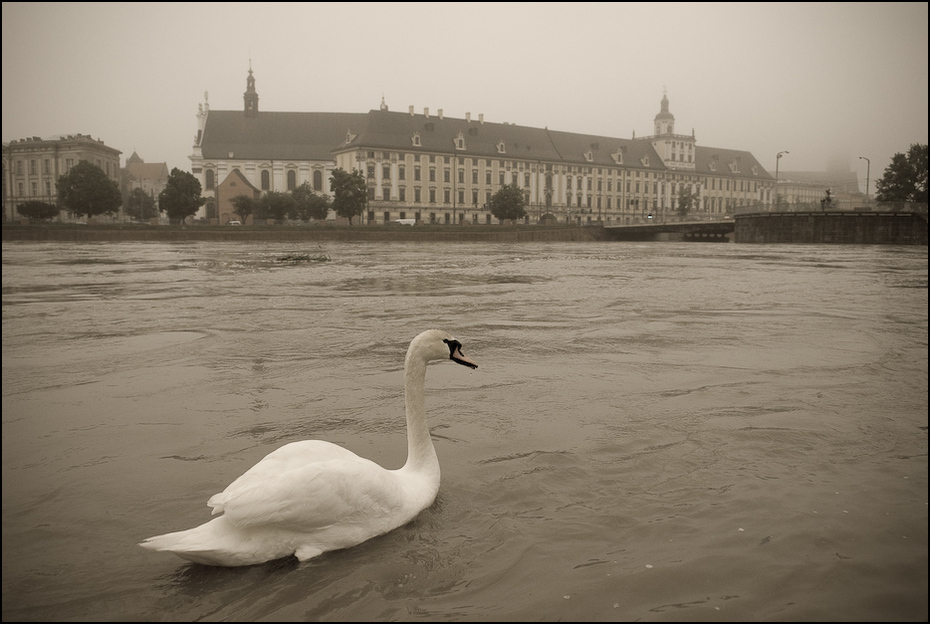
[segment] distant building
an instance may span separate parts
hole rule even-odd
[[[848,167],[844,167],[833,162],[827,171],[788,171],[780,172],[778,186],[783,208],[794,209],[808,208],[815,209],[821,207],[821,200],[826,197],[826,191],[830,189],[835,209],[849,210],[867,205],[866,195],[860,191],[857,173]]]
[[[140,188],[157,202],[159,194],[163,191],[167,184],[169,173],[166,162],[154,163],[147,163],[135,152],[127,159],[123,174],[123,187],[124,195],[135,189]]]
[[[82,161],[86,161],[99,167],[109,177],[120,183],[120,151],[106,145],[88,135],[76,134],[49,138],[32,137],[3,144],[3,192],[4,220],[12,220],[20,218],[14,207],[27,201],[38,201],[57,204],[57,183],[60,176],[69,172],[72,167]]]
[[[391,113],[383,98],[379,109],[363,113],[260,112],[255,82],[250,68],[242,111],[212,111],[205,100],[198,113],[198,129],[191,158],[193,174],[200,180],[208,201],[201,215],[215,221],[221,218],[215,188],[235,170],[259,192],[289,191],[307,181],[315,191],[330,194],[329,177],[334,167],[361,171],[368,181],[368,209],[363,222],[382,223],[411,218],[424,222],[452,224],[491,224],[489,200],[502,186],[515,183],[524,191],[528,223],[619,224],[645,221],[650,217],[674,219],[682,195],[692,198],[691,216],[718,218],[740,210],[766,208],[773,202],[773,178],[748,151],[699,146],[694,135],[676,135],[666,95],[662,100],[652,136],[628,139],[486,122],[483,115],[454,118],[445,116],[442,109]]]

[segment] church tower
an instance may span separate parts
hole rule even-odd
[[[247,89],[244,95],[244,113],[247,118],[252,118],[257,117],[258,111],[258,95],[255,89],[255,81],[250,63],[249,73],[247,79]]]
[[[661,110],[655,117],[654,121],[655,129],[655,135],[674,134],[674,116],[669,111],[669,102],[667,97],[667,93],[663,92],[663,97],[661,103]]]

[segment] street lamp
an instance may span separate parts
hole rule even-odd
[[[775,188],[775,198],[776,208],[777,210],[779,200],[778,195],[779,164],[782,156],[790,153],[787,151],[782,151],[777,153],[776,160],[776,165]]]
[[[870,161],[868,158],[860,156],[859,159],[866,160],[867,164],[867,173],[866,196],[866,204],[869,204],[869,197],[870,175]]]

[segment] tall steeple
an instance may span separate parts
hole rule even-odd
[[[250,118],[257,117],[258,111],[258,95],[255,89],[255,79],[254,79],[250,60],[250,65],[247,80],[247,89],[244,95],[244,112],[245,116]]]
[[[663,89],[663,97],[661,103],[661,110],[655,117],[654,121],[655,127],[655,135],[670,134],[674,134],[674,116],[669,111],[669,104],[666,91]]]

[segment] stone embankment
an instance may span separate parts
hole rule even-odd
[[[119,241],[218,241],[238,242],[339,241],[376,241],[380,242],[439,241],[462,242],[548,242],[571,241],[586,242],[608,240],[602,227],[497,226],[279,226],[252,227],[222,226],[199,226],[83,225],[74,224],[28,225],[4,223],[2,229],[2,241],[62,241],[66,242]]]

